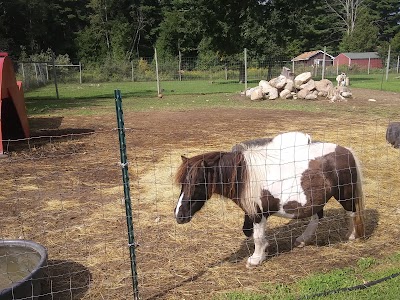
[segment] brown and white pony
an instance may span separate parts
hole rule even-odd
[[[260,265],[265,259],[268,244],[265,234],[265,226],[267,218],[272,215],[295,219],[312,218],[303,234],[296,239],[295,246],[303,247],[313,236],[317,228],[319,219],[323,217],[323,207],[331,197],[335,198],[348,213],[350,220],[348,239],[352,240],[364,236],[364,200],[362,185],[362,176],[358,160],[351,150],[336,144],[321,142],[311,142],[309,135],[299,132],[287,132],[270,139],[260,139],[236,145],[231,152],[210,152],[187,158],[182,156],[183,161],[176,173],[176,183],[181,186],[181,193],[175,209],[175,218],[179,224],[187,223],[214,193],[232,199],[245,213],[244,231],[246,235],[253,235],[255,247],[254,253],[247,260],[247,267]]]

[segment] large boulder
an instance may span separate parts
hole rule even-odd
[[[267,99],[274,100],[279,97],[279,94],[277,88],[274,87],[269,84],[270,83],[264,80],[262,80],[259,82],[259,86],[262,88],[262,92],[269,97]]]
[[[278,98],[279,97],[279,93],[277,88],[273,88],[269,90],[268,97],[269,95],[268,99],[270,100],[274,100]]]
[[[259,87],[256,87],[252,90],[251,95],[250,97],[252,101],[256,101],[263,100],[264,98],[264,93],[262,87],[258,86]]]
[[[295,86],[296,88],[300,88],[300,86],[310,80],[312,76],[311,72],[305,72],[296,76],[294,80]]]
[[[277,77],[270,80],[269,83],[272,86],[278,89],[282,89],[285,85],[287,81],[287,78],[283,75],[281,75]]]
[[[341,95],[345,98],[351,98],[352,97],[352,93],[350,92],[345,91],[347,92],[342,92]]]
[[[290,91],[293,91],[294,89],[294,81],[291,79],[287,79],[287,80],[286,84],[284,88]]]
[[[315,87],[318,92],[321,92],[328,93],[330,89],[334,87],[333,83],[330,80],[326,79],[321,79],[323,80],[315,81]]]
[[[272,88],[273,88],[269,83],[269,82],[265,80],[261,80],[259,83],[259,85],[262,89],[264,93],[266,93]]]
[[[293,97],[290,90],[287,90],[286,88],[280,92],[279,97],[283,99],[289,99]]]
[[[400,148],[400,122],[390,122],[387,128],[386,134],[386,138],[387,142],[391,144],[394,148]]]
[[[308,94],[310,94],[310,91],[306,89],[304,89],[300,90],[297,94],[297,97],[300,99],[305,99]]]
[[[306,95],[304,99],[309,100],[316,100],[318,96],[316,94],[312,93],[311,93],[307,95]]]
[[[247,97],[251,97],[252,92],[254,91],[255,87],[251,87],[253,88],[250,88],[245,91],[245,96]]]
[[[300,89],[306,89],[310,91],[314,90],[315,88],[315,81],[312,79],[309,80],[305,83],[300,86]]]

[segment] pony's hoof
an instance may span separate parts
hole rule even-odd
[[[253,269],[258,267],[262,264],[261,263],[257,264],[253,264],[248,262],[246,264],[246,268],[249,269]]]
[[[349,234],[348,240],[351,241],[355,240],[356,238],[357,237],[353,234],[351,234],[350,236]]]
[[[294,243],[294,246],[300,248],[301,248],[305,247],[305,243],[306,242],[302,241],[301,242],[296,240]]]
[[[353,231],[349,231],[347,235],[347,237],[348,241],[352,241],[358,238],[356,233],[355,230],[351,230]]]
[[[249,257],[247,260],[246,267],[250,269],[253,268],[260,266],[265,259],[265,257]]]

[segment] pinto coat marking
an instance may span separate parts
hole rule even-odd
[[[176,181],[181,187],[181,194],[175,210],[175,216],[178,223],[184,223],[189,222],[195,213],[202,208],[205,202],[214,193],[222,195],[233,200],[246,214],[243,230],[246,235],[253,234],[255,245],[255,250],[246,263],[249,267],[259,265],[266,257],[264,252],[267,246],[264,228],[267,219],[271,214],[291,218],[303,218],[312,217],[304,233],[296,239],[295,245],[300,247],[305,245],[312,237],[317,229],[318,221],[323,215],[323,207],[332,196],[341,204],[348,213],[350,220],[348,237],[351,239],[364,236],[362,176],[358,160],[351,150],[335,144],[318,142],[312,144],[308,135],[300,133],[286,133],[269,140],[255,144],[246,144],[236,148],[234,152],[212,152],[201,154],[191,158],[183,158],[183,162],[176,173]],[[294,141],[293,137],[300,137]]]

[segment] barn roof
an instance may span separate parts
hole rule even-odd
[[[342,54],[351,59],[369,59],[367,58],[376,59],[380,59],[379,54],[376,52],[350,52],[346,53],[342,53]]]
[[[317,50],[313,51],[305,52],[292,59],[292,61],[301,61],[306,60],[306,61],[310,59],[316,55],[320,53],[324,53],[324,51],[320,50]],[[325,55],[332,59],[333,59],[333,56],[327,53],[325,53]]]

